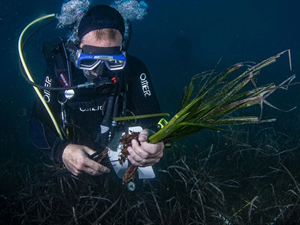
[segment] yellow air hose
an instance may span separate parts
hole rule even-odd
[[[36,23],[41,21],[55,16],[55,14],[50,14],[45,16],[44,16],[37,19],[33,21],[25,27],[20,35],[18,42],[18,50],[20,59],[25,72],[29,80],[34,83],[34,81],[29,71],[24,59],[22,49],[22,40],[25,33],[30,27]],[[34,89],[44,106],[49,115],[51,119],[60,138],[63,139],[63,136],[59,127],[48,105],[37,87],[33,86]]]

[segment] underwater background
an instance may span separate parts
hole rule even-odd
[[[106,177],[102,186],[93,181],[92,185],[75,180],[70,177],[61,177],[41,182],[51,164],[50,160],[29,142],[27,134],[27,123],[32,105],[36,97],[33,88],[22,78],[19,68],[17,45],[19,36],[24,27],[33,20],[43,15],[60,12],[62,1],[55,0],[49,1],[0,1],[0,45],[1,49],[0,116],[1,131],[0,142],[0,224],[300,224],[300,183],[300,152],[300,117],[299,110],[300,100],[299,85],[289,87],[288,91],[279,90],[266,100],[283,111],[298,107],[288,113],[272,108],[265,104],[263,108],[263,118],[277,118],[276,122],[264,124],[243,126],[230,128],[235,131],[221,132],[204,131],[172,144],[172,149],[166,149],[164,157],[155,167],[157,178],[143,183],[139,181],[137,191],[130,192],[118,181],[113,181]],[[261,84],[273,82],[278,84],[293,74],[297,74],[295,82],[299,82],[300,60],[300,25],[300,1],[262,0],[200,0],[196,1],[176,0],[168,0],[160,1],[148,0],[149,11],[143,20],[132,22],[133,30],[129,53],[142,59],[150,71],[162,111],[174,115],[181,98],[184,86],[188,85],[192,76],[200,72],[216,68],[220,72],[237,62],[250,61],[259,62],[284,50],[291,49],[293,71],[289,70],[288,54],[281,56],[276,63],[263,70],[256,82]],[[24,49],[25,58],[36,82],[41,80],[46,66],[41,50],[44,42],[53,40],[56,36],[65,34],[65,30],[56,30],[54,23],[34,33]],[[251,110],[252,115],[260,115],[260,109],[258,105]],[[91,4],[111,4],[113,1],[95,1]]]

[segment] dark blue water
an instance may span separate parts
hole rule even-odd
[[[214,68],[218,61],[222,59],[219,65],[219,71],[239,61],[260,61],[283,50],[290,48],[292,52],[293,66],[294,71],[297,72],[298,66],[296,62],[299,60],[299,34],[297,26],[299,19],[296,2],[268,1],[223,1],[216,0],[212,1],[164,1],[163,3],[149,2],[149,13],[143,21],[135,21],[133,25],[133,36],[129,52],[144,60],[152,74],[162,106],[164,110],[173,109],[173,102],[168,106],[170,97],[179,100],[178,91],[182,91],[182,86],[188,83],[190,77],[199,72]],[[7,35],[1,35],[2,52],[5,56],[2,65],[1,90],[4,96],[0,99],[3,104],[13,103],[15,107],[25,107],[32,94],[27,95],[31,90],[19,76],[17,61],[17,39],[22,29],[31,21],[39,16],[60,11],[60,0],[49,3],[33,2],[23,3],[19,1],[11,1],[7,3],[1,3],[1,33]],[[32,70],[41,69],[35,72],[38,79],[43,70],[42,64],[44,59],[38,54],[43,42],[52,38],[49,33],[53,27],[45,29],[36,34],[30,46],[30,52],[37,53],[29,56],[31,63],[35,64]],[[286,71],[278,71],[278,73],[266,74],[261,79],[268,81],[279,80],[286,75]],[[106,4],[110,1],[101,1]]]
[[[235,63],[243,61],[250,61],[259,62],[286,49],[291,49],[293,71],[289,71],[288,57],[287,53],[280,57],[277,63],[262,71],[257,81],[260,84],[272,82],[279,83],[291,75],[300,73],[300,36],[299,15],[300,3],[295,0],[290,1],[274,0],[247,0],[243,1],[233,0],[224,1],[220,0],[202,0],[196,1],[176,0],[172,1],[168,0],[160,1],[148,0],[149,12],[143,21],[133,21],[133,35],[129,49],[130,53],[142,59],[149,68],[163,112],[175,113],[180,100],[183,87],[189,84],[190,78],[197,73],[215,68],[221,58],[216,70],[221,71]],[[45,14],[58,13],[62,2],[57,0],[49,1],[14,1],[0,1],[0,30],[1,68],[0,97],[1,111],[0,115],[1,133],[0,141],[1,147],[0,155],[2,164],[10,162],[16,168],[28,158],[40,156],[40,152],[31,145],[27,138],[27,122],[31,106],[35,98],[35,94],[31,86],[24,81],[19,70],[17,44],[19,36],[23,28],[33,20]],[[39,81],[43,74],[45,65],[41,50],[43,43],[51,40],[64,32],[55,29],[55,23],[35,33],[26,46],[24,53],[31,71],[35,80]],[[298,137],[299,109],[286,113],[281,112],[264,105],[264,118],[278,117],[278,121],[268,126],[284,133],[292,139]],[[270,98],[270,102],[278,108],[286,110],[300,105],[299,85],[290,87],[288,91],[280,91]],[[210,133],[203,132],[204,139],[200,135],[195,138],[187,139],[184,143],[196,146],[216,144]],[[108,4],[112,1],[99,1],[93,0],[94,4],[101,3]],[[257,126],[256,134],[262,127]],[[7,169],[12,170],[12,166]]]

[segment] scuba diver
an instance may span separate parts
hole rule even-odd
[[[64,41],[61,37],[52,43],[45,43],[43,50],[47,63],[47,69],[42,83],[44,87],[41,91],[43,98],[50,109],[62,134],[62,138],[57,134],[56,129],[42,102],[37,100],[34,105],[29,125],[29,134],[31,142],[37,147],[47,153],[56,162],[62,164],[75,176],[86,173],[92,175],[99,175],[110,172],[109,165],[104,166],[92,159],[95,154],[104,150],[109,145],[114,146],[119,138],[121,133],[130,131],[132,125],[140,131],[138,141],[132,140],[132,147],[128,148],[129,153],[128,160],[134,165],[142,167],[150,166],[158,162],[163,155],[164,143],[151,144],[146,141],[151,132],[157,130],[160,117],[151,117],[129,121],[115,121],[111,118],[160,113],[160,108],[156,97],[148,70],[142,61],[126,52],[121,48],[125,30],[124,20],[121,14],[114,8],[104,5],[98,5],[89,9],[82,18],[77,29],[77,42]],[[75,86],[84,88],[71,88]],[[110,150],[112,156],[114,151]]]

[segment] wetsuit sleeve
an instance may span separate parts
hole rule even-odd
[[[154,89],[151,79],[150,74],[147,68],[142,61],[132,56],[129,56],[128,59],[129,64],[128,79],[129,80],[128,85],[128,110],[132,111],[136,115],[152,114],[161,112],[160,108]],[[139,121],[139,125],[145,128],[155,130],[157,129],[157,122],[161,119],[158,117],[152,117],[154,118],[143,119]]]
[[[64,149],[70,142],[61,139],[58,135],[54,125],[50,117],[43,104],[39,98],[37,98],[34,104],[30,120],[29,121],[29,136],[30,140],[36,147],[40,149],[47,154],[53,159],[57,162],[62,163],[62,154]],[[60,105],[57,100],[58,91],[50,91],[46,89],[40,89],[41,94],[47,103],[53,114],[58,124],[61,124],[60,113]],[[48,67],[43,80],[43,86],[48,87],[58,87],[58,82],[56,78],[52,69]]]

